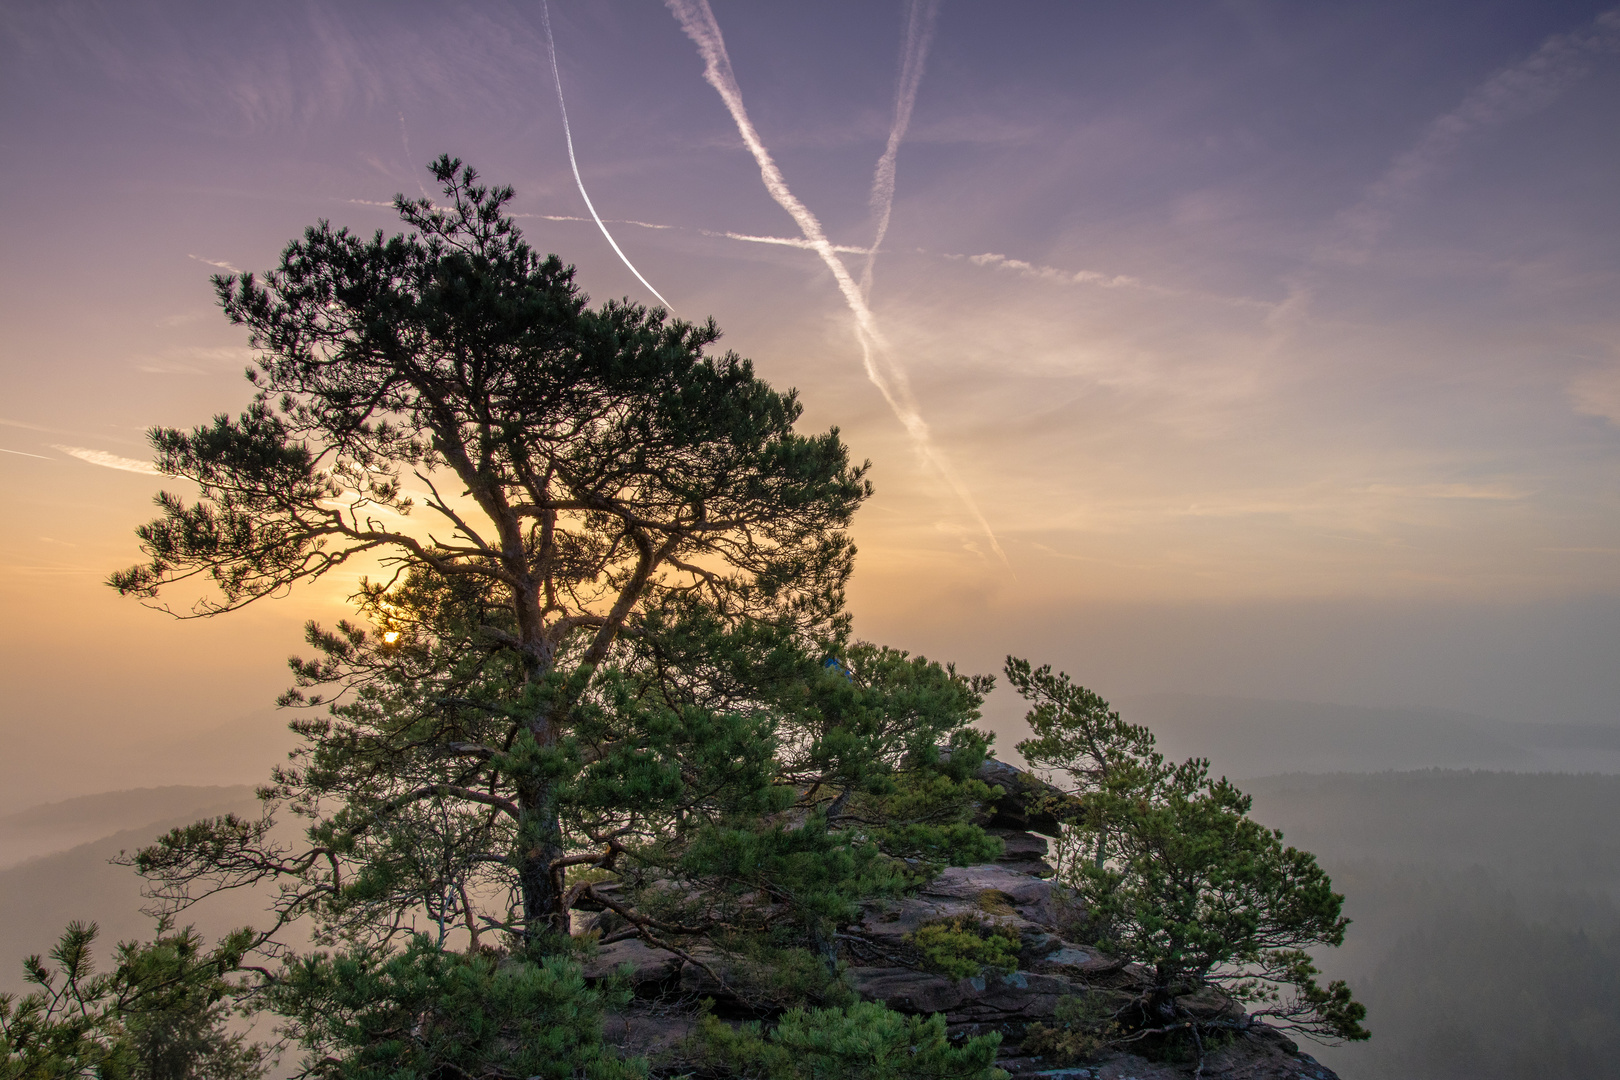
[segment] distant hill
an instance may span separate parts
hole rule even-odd
[[[19,963],[25,955],[46,952],[70,920],[95,921],[102,929],[98,954],[105,958],[117,940],[151,936],[151,920],[141,914],[140,880],[132,869],[108,863],[122,850],[134,850],[150,843],[167,830],[207,817],[230,813],[258,815],[258,804],[248,787],[202,788],[173,787],[109,793],[40,806],[0,819],[0,834],[13,844],[39,843],[86,832],[99,833],[95,840],[25,860],[0,872],[0,993],[23,989]],[[256,922],[263,907],[261,899],[245,891],[200,904],[186,919],[206,934],[215,936],[235,926]]]
[[[1344,948],[1320,950],[1320,963],[1333,977],[1347,977],[1369,1010],[1370,1043],[1311,1051],[1348,1080],[1589,1080],[1620,1076],[1620,854],[1620,776],[1426,770],[1372,774],[1292,775],[1247,779],[1239,785],[1254,796],[1253,817],[1284,832],[1286,843],[1315,853],[1346,898],[1344,911],[1353,921]]]
[[[60,734],[12,726],[0,731],[8,753],[0,757],[0,813],[11,814],[42,803],[134,787],[240,785],[264,782],[273,766],[285,761],[287,753],[302,742],[287,727],[288,715],[262,709],[207,728],[160,734],[118,730],[74,746],[74,753],[63,753]]]
[[[58,852],[130,829],[133,824],[162,821],[188,815],[203,816],[208,807],[245,805],[253,801],[253,788],[246,785],[228,786],[169,786],[103,793],[39,805],[0,817],[0,870],[29,859]]]
[[[1209,756],[1215,772],[1237,779],[1286,773],[1368,772],[1435,768],[1501,770],[1523,772],[1591,772],[1620,774],[1620,726],[1549,724],[1507,721],[1442,710],[1375,709],[1302,702],[1260,700],[1181,694],[1125,696],[1115,702],[1126,719],[1152,728],[1162,749],[1173,758]]]

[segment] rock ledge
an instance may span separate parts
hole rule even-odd
[[[861,996],[906,1013],[943,1014],[953,1037],[999,1032],[1003,1038],[997,1064],[1020,1080],[1187,1080],[1195,1064],[1166,1064],[1116,1050],[1080,1065],[1062,1065],[1022,1052],[1027,1025],[1052,1018],[1059,998],[1111,980],[1130,980],[1130,969],[1107,956],[1062,938],[1067,913],[1061,887],[1054,887],[1045,834],[1057,835],[1057,821],[1039,808],[1040,799],[1054,791],[1029,774],[992,759],[980,776],[1004,791],[997,804],[984,814],[980,823],[1004,840],[1005,852],[995,863],[947,869],[912,897],[866,906],[861,921],[839,938],[848,982]],[[637,997],[627,1009],[610,1017],[604,1033],[622,1052],[668,1058],[695,1025],[695,1002],[711,996],[720,1015],[758,1013],[750,1002],[737,1001],[701,967],[634,939],[602,947],[585,969],[593,981],[627,968]],[[966,916],[1016,930],[1019,941],[1018,969],[1008,974],[954,980],[909,964],[906,936],[925,923]],[[1337,1080],[1336,1075],[1279,1032],[1256,1022],[1204,1058],[1202,1076],[1208,1080]],[[1209,990],[1200,1005],[1213,1015],[1241,1019],[1240,1004]],[[728,960],[712,949],[696,949],[692,955],[723,975]]]

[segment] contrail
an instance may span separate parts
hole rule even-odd
[[[1006,556],[989,524],[967,488],[932,443],[930,432],[916,405],[904,370],[888,359],[889,346],[880,331],[863,292],[837,254],[816,217],[794,196],[746,112],[720,29],[707,0],[666,0],[666,4],[698,48],[705,64],[704,78],[718,92],[759,168],[767,191],[794,220],[809,245],[827,266],[856,321],[856,335],[861,347],[865,372],[910,435],[921,456],[936,469],[980,525],[997,555],[1006,563]]]
[[[422,198],[427,201],[430,197],[418,174],[417,164],[409,142],[408,131],[403,111],[399,111],[398,115],[402,144],[405,153],[406,165],[410,173],[415,179]]]
[[[860,282],[863,295],[870,297],[875,261],[889,226],[895,187],[897,154],[911,118],[938,9],[938,0],[911,0],[908,6],[905,35],[903,40],[901,70],[896,93],[895,112],[885,151],[875,169],[870,204],[877,216],[875,237],[868,254]]]
[[[793,247],[808,250],[817,250],[811,241],[801,238],[763,236],[737,233],[728,231],[720,232],[704,229],[699,229],[700,234],[753,243]],[[833,244],[832,248],[835,252],[870,255],[870,249],[856,246]]]
[[[543,22],[547,38],[548,50],[565,131],[565,137],[571,164],[578,188],[586,205],[607,241],[632,274],[668,309],[673,310],[673,306],[656,290],[630,261],[616,242],[592,204],[584,185],[577,162],[565,105],[549,12],[549,0],[542,0]]]

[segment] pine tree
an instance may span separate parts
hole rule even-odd
[[[1074,1038],[1088,1046],[1102,1045],[1082,1028],[1108,1028],[1126,1038],[1214,1030],[1262,1018],[1329,1040],[1365,1040],[1365,1011],[1342,980],[1321,987],[1308,948],[1341,945],[1349,921],[1341,915],[1343,899],[1312,855],[1284,845],[1282,834],[1248,818],[1252,800],[1224,778],[1212,779],[1207,758],[1169,764],[1148,728],[1128,723],[1099,695],[1070,681],[1068,675],[1009,656],[1005,668],[1009,681],[1032,705],[1027,718],[1036,737],[1017,744],[1025,758],[1063,784],[1066,798],[1052,808],[1065,820],[1063,844],[1092,857],[1065,860],[1060,873],[1084,907],[1092,943],[1148,974],[1138,996],[1077,1018]],[[1254,1007],[1247,1016],[1215,1019],[1193,1013],[1184,1003],[1211,985]]]
[[[444,157],[432,167],[449,205],[397,200],[411,235],[362,239],[322,222],[292,244],[262,284],[249,273],[215,278],[223,310],[252,333],[258,394],[247,412],[191,431],[151,432],[161,472],[196,482],[201,500],[160,495],[161,516],[138,531],[149,562],[112,576],[118,591],[150,598],[180,581],[201,575],[218,589],[191,608],[194,614],[217,614],[314,579],[369,553],[425,589],[427,574],[477,607],[498,606],[505,618],[466,630],[499,647],[511,683],[500,703],[522,736],[502,752],[525,755],[512,803],[526,838],[519,875],[523,923],[563,930],[567,919],[557,865],[564,857],[559,775],[584,697],[622,634],[667,598],[700,593],[722,614],[793,621],[810,633],[834,634],[853,549],[843,529],[870,488],[833,431],[812,438],[794,434],[797,400],[769,389],[735,354],[704,355],[719,333],[623,302],[590,310],[561,261],[536,255],[504,210],[514,192],[478,185],[474,171]],[[443,534],[410,528],[406,474],[419,484]],[[374,609],[387,610],[386,587],[365,594]]]
[[[99,973],[92,955],[98,931],[95,924],[71,923],[51,951],[49,965],[37,955],[24,960],[24,978],[36,988],[19,999],[0,994],[0,1076],[10,1080],[57,1080],[92,1076],[107,1080],[258,1080],[265,1071],[265,1048],[226,1028],[242,985],[232,978],[251,935],[234,934],[210,950],[190,927],[179,930],[161,920],[151,942],[122,942],[115,948],[113,969]]]
[[[159,495],[160,517],[138,530],[148,562],[112,576],[115,588],[152,601],[193,578],[213,586],[184,615],[216,616],[320,577],[361,556],[379,558],[389,578],[361,583],[355,619],[306,629],[312,655],[293,662],[302,749],[270,778],[260,819],[222,818],[175,830],[132,858],[170,912],[218,890],[273,883],[276,899],[255,945],[283,960],[264,988],[319,1071],[335,1075],[618,1076],[596,1042],[605,996],[579,982],[572,912],[592,912],[596,945],[634,937],[679,956],[771,1009],[851,1006],[839,977],[836,938],[867,897],[895,895],[944,865],[988,859],[1000,845],[968,821],[989,739],[972,727],[991,680],[851,638],[842,599],[855,552],[845,529],[870,488],[836,433],[796,434],[799,403],[756,378],[747,360],[709,352],[719,332],[624,302],[591,308],[560,261],[533,253],[505,210],[513,192],[479,185],[473,170],[445,157],[432,166],[448,204],[395,200],[411,234],[363,239],[321,223],[287,248],[275,272],[215,278],[222,307],[259,349],[249,410],[189,431],[153,430],[159,470],[199,485],[200,499]],[[927,1061],[984,1077],[983,1044],[970,1059],[936,1046]],[[302,923],[330,953],[291,953],[281,930]],[[545,1064],[522,1049],[546,1030],[561,1038]],[[281,840],[275,815],[291,813],[305,825],[301,844]]]

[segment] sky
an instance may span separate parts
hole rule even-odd
[[[330,581],[226,618],[180,623],[114,595],[102,580],[139,557],[133,534],[163,482],[146,467],[148,426],[189,426],[247,403],[247,341],[214,308],[210,274],[272,267],[283,246],[320,218],[364,232],[398,229],[392,197],[431,194],[425,163],[448,152],[517,192],[513,207],[534,246],[563,256],[592,297],[667,303],[681,318],[713,318],[772,385],[799,388],[807,431],[837,425],[878,488],[854,526],[860,554],[850,596],[858,634],[986,671],[1010,651],[1056,665],[1108,695],[1172,692],[1470,712],[1510,720],[1620,724],[1620,7],[1572,2],[964,3],[551,2],[544,3],[7,3],[0,4],[0,151],[5,238],[0,247],[0,672],[0,777],[18,797],[132,786],[187,772],[186,746],[202,734],[263,729],[305,618],[337,618],[354,581]],[[997,696],[990,711],[1003,727],[1018,709]]]

